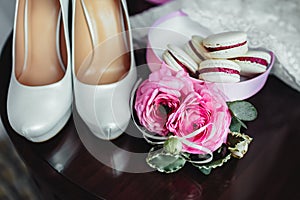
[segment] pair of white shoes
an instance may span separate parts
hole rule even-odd
[[[101,48],[105,42],[99,40],[99,37],[105,37],[109,40],[116,36],[99,35],[98,22],[93,17],[92,0],[73,0],[72,53],[70,46],[68,23],[68,16],[69,0],[24,0],[17,0],[16,6],[13,39],[13,65],[8,94],[7,105],[8,118],[12,127],[17,133],[34,142],[43,142],[53,137],[64,127],[72,112],[73,93],[77,111],[92,133],[102,139],[113,139],[121,135],[128,125],[130,118],[129,100],[131,91],[136,79],[136,71],[134,62],[130,26],[125,0],[120,1],[120,15],[123,21],[122,28],[129,31],[119,34],[124,38],[123,43],[127,46],[129,62],[128,69],[124,75],[116,81],[105,83],[89,81],[88,77],[95,77],[95,74],[89,74],[96,70],[97,60],[101,60],[99,52],[110,52],[110,50]],[[73,28],[85,18],[89,37],[80,39],[85,34]],[[84,41],[92,47],[89,55],[84,55]],[[84,15],[83,19],[75,13],[75,9],[79,14],[81,10]],[[80,73],[85,74],[87,78],[78,77]],[[81,63],[83,67],[75,66],[75,63]],[[105,18],[101,26],[105,28]],[[48,16],[40,17],[41,13]],[[106,70],[101,69],[104,75]]]

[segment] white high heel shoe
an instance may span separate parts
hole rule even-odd
[[[72,41],[73,47],[72,51],[73,77],[75,100],[76,109],[83,120],[87,125],[92,133],[99,138],[106,140],[110,140],[116,138],[121,135],[129,124],[130,116],[129,102],[131,90],[135,82],[137,77],[133,53],[132,40],[127,9],[125,0],[100,0],[96,1],[86,0],[74,0],[73,5],[73,20]],[[127,29],[125,33],[124,29]]]
[[[69,0],[17,0],[16,5],[13,38],[13,64],[11,77],[8,94],[7,105],[8,118],[12,127],[17,133],[34,142],[42,142],[54,137],[65,124],[69,118],[71,113],[72,97],[71,64],[68,34],[68,12]],[[61,41],[63,45],[60,45]]]

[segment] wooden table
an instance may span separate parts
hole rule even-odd
[[[248,100],[256,106],[259,112],[258,119],[248,124],[250,129],[244,131],[254,139],[245,157],[241,160],[232,159],[222,167],[214,170],[209,176],[204,175],[195,168],[188,164],[177,173],[165,174],[153,171],[141,173],[131,173],[114,170],[96,159],[85,147],[79,137],[72,117],[58,135],[49,141],[42,143],[32,143],[15,133],[10,126],[7,118],[6,105],[7,92],[11,70],[11,48],[12,36],[10,36],[2,52],[0,63],[1,78],[0,93],[1,118],[10,138],[40,189],[44,199],[158,199],[231,199],[235,200],[248,199],[300,199],[299,181],[300,177],[300,158],[299,154],[300,130],[300,94],[283,83],[279,79],[270,76],[263,90]],[[143,139],[133,137],[125,132],[121,137],[111,142],[99,141],[104,145],[110,143],[129,152],[144,153],[148,151],[150,147]],[[153,6],[146,2],[129,0],[128,4],[130,13],[135,14]],[[145,63],[145,50],[135,51],[136,60],[138,66]],[[117,163],[128,163],[128,158],[115,152],[110,152],[111,160],[118,158]],[[142,161],[141,165],[146,164]]]

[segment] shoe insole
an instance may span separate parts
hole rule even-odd
[[[61,41],[60,50],[57,49],[57,27],[60,8],[59,0],[19,0],[16,29],[15,58],[15,73],[18,81],[24,85],[35,86],[47,85],[59,81],[64,75],[64,71],[59,60],[59,56],[61,56],[64,64],[66,64],[66,50],[64,36],[64,31],[60,32]],[[28,6],[26,11],[26,1]],[[58,55],[61,50],[62,55]],[[27,35],[25,30],[27,27]],[[60,26],[62,28],[61,23]]]
[[[124,29],[123,15],[120,0],[77,0],[75,15],[74,51],[75,59],[75,72],[78,79],[79,80],[84,83],[93,85],[114,83],[121,79],[128,71],[130,67],[130,57],[129,48],[127,44],[128,40]]]

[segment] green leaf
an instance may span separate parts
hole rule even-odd
[[[232,117],[230,127],[229,126],[230,131],[235,132],[240,132],[241,127],[241,123],[234,117]]]
[[[233,115],[237,118],[244,121],[251,121],[255,119],[256,119],[257,115],[257,111],[255,107],[250,103],[246,101],[236,101],[228,103],[228,106]]]
[[[212,168],[199,168],[199,169],[203,174],[208,175],[211,173]]]
[[[246,129],[247,129],[247,127],[245,123],[243,122],[238,118],[234,117],[238,122],[239,124],[240,122],[240,125]]]
[[[161,172],[170,173],[175,172],[182,168],[184,165],[186,161],[186,160],[179,155],[175,155],[165,151],[164,150],[162,146],[157,146],[153,148],[150,151],[146,160],[149,166],[156,169]]]
[[[221,166],[225,163],[231,158],[231,154],[227,154],[226,156],[217,160],[214,160],[206,164],[202,165],[192,164],[195,166],[202,172],[206,175],[208,175],[211,171],[213,169]]]
[[[193,163],[192,164],[196,167],[203,173],[206,175],[210,174],[211,170],[221,166],[228,161],[231,157],[230,151],[228,151],[227,146],[228,145],[223,144],[220,148],[213,153],[214,157],[213,155],[214,159],[210,162],[205,164],[201,164]]]

